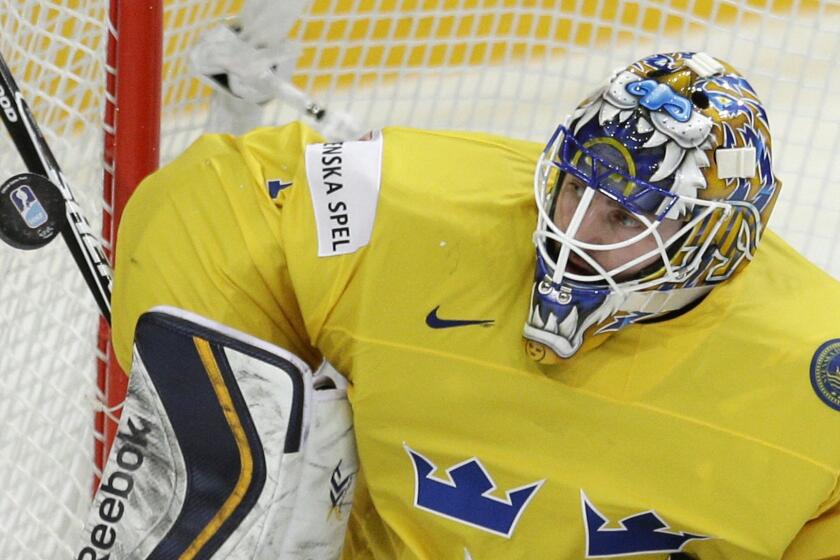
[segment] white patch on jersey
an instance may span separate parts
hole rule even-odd
[[[306,170],[313,203],[318,239],[318,256],[325,257],[352,253],[369,244],[375,219],[381,180],[382,154],[382,134],[377,134],[370,140],[308,145],[306,149]]]

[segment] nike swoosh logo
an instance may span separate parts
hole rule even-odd
[[[426,324],[431,328],[436,329],[440,329],[465,326],[474,325],[489,325],[494,323],[494,320],[452,320],[442,319],[437,316],[439,306],[437,306],[426,316]]]

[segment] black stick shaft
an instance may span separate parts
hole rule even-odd
[[[98,306],[103,317],[110,323],[110,301],[112,282],[111,269],[97,237],[93,233],[64,177],[59,165],[42,134],[27,104],[24,99],[4,58],[0,55],[0,116],[27,168],[31,172],[47,177],[59,188],[66,202],[66,220],[61,233]]]

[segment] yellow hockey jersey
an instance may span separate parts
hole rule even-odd
[[[752,264],[731,282],[715,289],[699,306],[669,321],[625,327],[597,348],[554,365],[540,365],[527,355],[521,333],[528,312],[535,257],[531,237],[536,220],[531,177],[542,146],[488,135],[388,128],[366,141],[327,144],[303,125],[259,129],[242,137],[206,136],[142,184],[126,208],[118,239],[114,301],[114,343],[121,364],[129,365],[134,322],[149,307],[164,304],[182,307],[285,347],[315,366],[324,357],[349,378],[361,470],[345,548],[344,558],[427,559],[604,558],[811,559],[840,557],[840,286],[768,231]]]

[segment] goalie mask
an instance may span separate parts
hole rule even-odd
[[[535,237],[537,263],[529,316],[524,331],[530,355],[544,363],[574,355],[586,341],[598,342],[603,336],[636,322],[658,318],[686,307],[741,270],[752,258],[781,186],[772,173],[770,136],[766,114],[751,85],[730,66],[702,53],[675,53],[650,56],[615,74],[604,88],[582,103],[554,133],[539,159],[534,181],[539,217]]]

